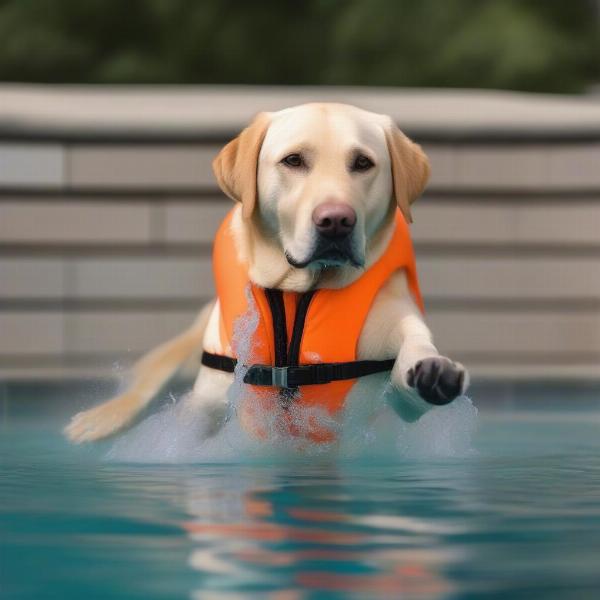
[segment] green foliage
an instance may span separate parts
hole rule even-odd
[[[5,81],[97,83],[197,83],[320,84],[481,87],[563,92],[580,90],[600,79],[599,6],[591,0],[383,0],[265,0],[257,3],[233,0],[0,0],[0,79]]]

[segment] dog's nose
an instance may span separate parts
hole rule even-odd
[[[352,207],[344,203],[325,202],[315,208],[312,214],[312,219],[318,232],[326,237],[335,238],[342,238],[348,236],[352,231],[356,223],[356,213]]]

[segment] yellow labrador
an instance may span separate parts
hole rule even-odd
[[[258,115],[251,125],[221,151],[212,164],[220,186],[226,194],[238,202],[231,226],[240,258],[248,264],[250,280],[263,288],[302,292],[312,289],[345,287],[354,281],[382,255],[391,236],[394,211],[389,208],[396,201],[407,221],[411,222],[410,204],[424,191],[430,167],[426,155],[397,128],[389,117],[341,104],[315,103]],[[439,355],[431,334],[411,296],[403,270],[398,272],[379,290],[358,340],[357,359],[379,360],[396,356],[391,378],[395,407],[400,414],[413,420],[436,404],[447,403],[466,391],[469,377],[463,366]],[[218,300],[205,307],[189,330],[145,355],[134,368],[131,385],[125,393],[97,407],[75,415],[65,432],[75,442],[94,441],[111,435],[129,426],[178,367],[201,348],[222,355]],[[191,395],[186,401],[191,409],[205,412],[208,434],[218,430],[227,407],[227,393],[234,375],[202,365]],[[325,256],[317,252],[324,227],[334,227],[334,234],[345,238],[344,251]],[[354,386],[358,395],[364,394],[368,376]]]

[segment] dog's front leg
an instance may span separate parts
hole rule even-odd
[[[229,406],[227,396],[228,391],[233,381],[233,374],[227,373],[202,366],[191,393],[185,398],[183,410],[200,416],[201,429],[200,434],[203,438],[208,438],[217,433],[225,423]]]
[[[380,359],[396,355],[396,361],[391,376],[391,381],[396,392],[390,396],[390,403],[404,419],[412,421],[434,406],[448,403],[467,390],[468,384],[468,374],[462,365],[440,355],[432,340],[432,335],[410,293],[404,272],[395,273],[378,294],[361,335],[359,346],[359,359]]]
[[[233,374],[210,368],[202,365],[200,369],[192,391],[184,400],[183,410],[194,418],[198,416],[201,428],[200,435],[204,438],[214,435],[221,429],[227,417],[228,403],[227,393],[234,379]],[[218,299],[213,307],[209,317],[203,341],[204,348],[216,354],[223,354],[220,337],[220,307]]]
[[[466,391],[469,382],[468,373],[461,364],[439,354],[433,343],[431,334],[420,313],[410,298],[406,297],[403,303],[402,312],[399,324],[399,330],[401,345],[392,374],[392,382],[397,389],[405,391],[407,396],[417,413],[423,413],[433,406],[447,404]]]

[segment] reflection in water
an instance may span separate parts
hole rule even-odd
[[[267,591],[276,597],[303,589],[366,597],[390,597],[391,592],[412,597],[437,598],[453,591],[445,572],[460,553],[453,547],[440,548],[439,539],[462,532],[462,524],[414,513],[412,503],[399,503],[398,490],[373,473],[394,476],[400,457],[471,456],[471,438],[478,413],[469,400],[463,397],[451,405],[433,411],[414,424],[405,423],[383,406],[375,419],[367,420],[350,411],[338,444],[308,444],[304,441],[275,435],[261,440],[247,436],[234,413],[220,434],[202,443],[197,436],[202,426],[176,405],[152,416],[116,441],[107,456],[110,460],[150,462],[213,462],[213,467],[201,466],[205,475],[186,482],[185,506],[190,518],[179,524],[195,544],[187,563],[202,576],[202,594],[257,590],[261,599]],[[378,469],[366,468],[368,464],[389,465]],[[367,470],[357,479],[357,469]],[[215,470],[220,476],[209,476]]]
[[[577,413],[570,408],[522,415],[518,412],[485,414],[474,444],[480,453],[444,458],[408,459],[390,446],[388,459],[300,456],[272,452],[259,461],[254,456],[233,455],[227,465],[208,460],[172,465],[102,462],[106,449],[71,447],[59,435],[60,425],[34,420],[10,421],[0,434],[0,596],[13,598],[116,598],[231,600],[280,600],[358,598],[494,598],[560,600],[600,597],[600,443],[598,410]],[[139,461],[166,453],[171,462],[196,456],[206,448],[190,451],[192,439],[159,419],[146,424],[146,436],[122,437],[124,447]],[[410,431],[412,448],[419,446],[441,448],[426,436],[453,422],[438,416]]]
[[[373,514],[362,502],[356,503],[356,493],[347,495],[348,481],[338,475],[333,467],[323,466],[292,478],[271,470],[250,468],[246,475],[231,481],[208,487],[203,479],[189,481],[186,494],[186,509],[191,518],[181,524],[194,544],[188,564],[202,575],[202,591],[196,591],[197,598],[207,598],[207,589],[218,593],[215,598],[235,598],[234,590],[263,590],[257,597],[278,598],[302,598],[302,591],[336,592],[361,597],[400,597],[439,598],[450,593],[453,588],[445,573],[451,563],[459,559],[462,552],[450,548],[436,549],[438,537],[462,533],[465,526],[458,521],[430,519],[399,514],[398,508],[391,500],[389,514]],[[363,488],[380,497],[383,490],[374,489],[371,483]]]

